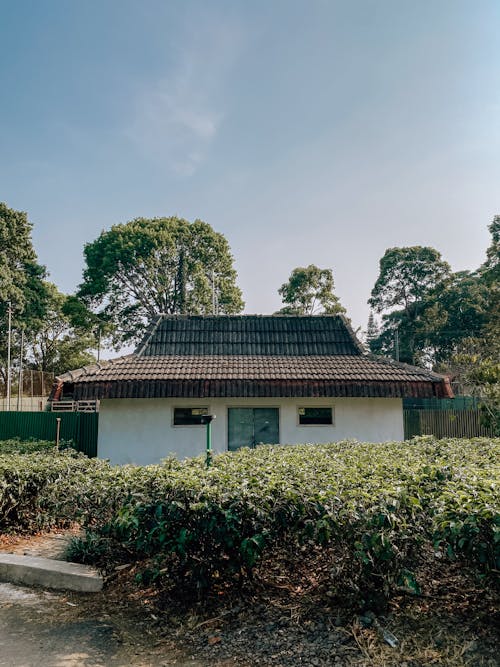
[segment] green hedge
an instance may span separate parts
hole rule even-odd
[[[86,484],[97,472],[102,462],[91,461],[86,457],[71,450],[56,452],[51,442],[50,450],[27,453],[3,453],[11,447],[0,447],[0,532],[35,532],[42,529],[65,524],[74,520],[79,513],[74,505],[74,490],[71,485],[78,479]],[[26,443],[27,450],[38,446],[45,450],[43,443]],[[12,447],[18,446],[13,442]]]
[[[38,452],[53,453],[55,452],[55,445],[54,441],[38,440],[22,440],[19,438],[14,438],[0,441],[0,454],[26,454]],[[60,441],[60,449],[66,449],[72,445],[71,441]]]
[[[260,574],[258,566],[270,553],[300,553],[303,560],[319,545],[331,554],[331,593],[340,597],[348,595],[363,603],[378,595],[389,596],[396,586],[418,591],[419,584],[414,573],[423,553],[437,553],[440,561],[459,558],[493,581],[500,568],[500,439],[436,440],[426,437],[403,443],[363,444],[348,442],[325,445],[262,447],[217,456],[208,471],[201,458],[178,461],[170,458],[162,466],[112,468],[105,462],[67,456],[27,455],[0,459],[1,500],[12,483],[5,473],[21,465],[23,472],[14,495],[21,499],[27,487],[31,502],[19,501],[23,508],[17,526],[10,513],[6,528],[30,527],[29,515],[36,510],[44,523],[77,519],[87,527],[87,537],[73,545],[73,555],[107,569],[120,563],[143,559],[149,562],[148,577],[165,586],[196,590]]]

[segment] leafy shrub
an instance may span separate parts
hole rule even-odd
[[[34,532],[44,528],[65,524],[74,520],[77,513],[73,500],[74,483],[80,478],[86,480],[100,465],[71,449],[57,453],[52,446],[53,453],[38,452],[27,454],[0,454],[0,532]]]
[[[99,534],[107,546],[94,558],[100,566],[137,559],[151,559],[150,577],[161,584],[204,589],[215,581],[231,581],[236,577],[251,576],[262,557],[272,549],[312,545],[339,546],[341,564],[331,568],[339,574],[332,579],[333,593],[339,596],[353,595],[366,602],[381,595],[387,597],[395,585],[419,590],[412,573],[424,545],[434,543],[450,557],[461,557],[483,572],[495,571],[499,553],[498,528],[500,500],[498,495],[500,440],[435,441],[431,438],[419,438],[409,443],[359,444],[348,442],[325,445],[266,447],[219,455],[207,471],[201,458],[145,468],[127,467],[113,471],[113,491],[108,507],[100,508],[87,497],[87,518],[94,537]]]
[[[215,456],[211,469],[206,469],[203,459],[167,460],[161,465],[144,467],[112,467],[106,462],[67,453],[0,455],[0,530],[34,530],[44,526],[76,520],[86,527],[87,535],[72,545],[73,558],[109,569],[121,563],[140,560],[150,563],[142,578],[160,585],[202,591],[216,582],[226,584],[261,574],[258,567],[270,553],[297,554],[304,560],[319,547],[331,554],[331,594],[370,605],[374,599],[387,598],[395,587],[419,591],[414,572],[422,554],[434,547],[446,558],[461,559],[492,580],[498,576],[500,552],[500,439],[438,440],[424,436],[405,443],[365,444],[349,442],[321,445],[263,447]]]
[[[0,454],[25,454],[37,452],[42,452],[51,453],[55,451],[55,445],[53,441],[33,440],[22,440],[18,438],[14,438],[12,439],[0,441]],[[72,447],[72,441],[61,441],[59,449],[63,450]]]

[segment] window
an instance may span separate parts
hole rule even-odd
[[[208,414],[208,408],[189,408],[181,407],[179,408],[174,408],[174,420],[173,422],[174,426],[184,426],[201,425],[201,417]]]
[[[298,421],[299,425],[333,425],[333,407],[300,407],[298,410]]]

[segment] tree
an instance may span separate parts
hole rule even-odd
[[[43,310],[44,289],[43,280],[46,274],[45,267],[38,264],[31,238],[32,225],[28,220],[27,213],[8,208],[5,203],[0,203],[0,330],[5,333],[0,340],[0,374],[5,381],[6,375],[7,357],[8,301],[12,305],[12,330],[33,328],[33,321],[39,317]]]
[[[487,257],[486,261],[481,268],[481,271],[487,283],[496,283],[497,289],[500,284],[500,215],[496,215],[488,228],[492,236],[490,245],[487,250]]]
[[[486,262],[479,268],[478,277],[487,293],[487,305],[485,309],[485,322],[480,336],[466,340],[455,355],[451,359],[450,364],[457,374],[458,379],[469,386],[469,391],[475,395],[479,396],[483,419],[483,423],[493,429],[494,433],[500,437],[500,216],[496,215],[488,228],[491,234],[491,242],[486,253]]]
[[[114,225],[109,231],[105,231],[93,242],[86,245],[84,251],[86,266],[84,277],[77,294],[85,306],[94,312],[102,322],[110,323],[114,327],[113,340],[115,344],[136,341],[141,337],[148,321],[159,314],[206,314],[214,312],[214,302],[218,313],[231,314],[241,312],[244,306],[240,290],[236,285],[236,275],[228,243],[223,235],[214,231],[211,226],[198,219],[192,223],[175,217],[150,219],[138,218],[125,224]]]
[[[314,265],[306,267],[298,267],[293,270],[287,282],[282,285],[278,291],[285,306],[278,312],[284,314],[311,315],[323,313],[328,314],[334,314],[345,313],[345,309],[341,305],[338,298],[334,293],[334,281],[331,269],[321,269]]]
[[[401,306],[408,314],[413,305],[422,301],[450,272],[450,268],[447,262],[443,261],[439,252],[432,247],[413,246],[415,247],[389,248],[380,261],[380,272],[368,303],[378,312]]]
[[[465,271],[455,273],[435,288],[423,304],[421,320],[417,323],[416,334],[417,348],[426,350],[430,360],[433,364],[446,362],[457,350],[465,339],[481,337],[491,318],[491,290],[485,283],[480,274]]]
[[[36,258],[31,239],[31,231],[32,227],[27,218],[27,213],[8,208],[6,204],[0,202],[0,301],[5,311],[5,302],[10,301],[16,304],[19,311],[23,310],[25,301],[24,288],[27,282],[26,267],[36,264]]]
[[[481,338],[474,338],[464,339],[456,352],[450,359],[448,363],[448,369],[452,371],[455,382],[461,386],[463,393],[479,397],[483,424],[492,429],[496,436],[500,436],[500,314],[497,308],[492,319]]]
[[[373,311],[370,311],[365,338],[366,344],[371,352],[378,352],[375,342],[380,334],[380,329],[374,315]]]
[[[44,282],[45,295],[43,312],[38,322],[33,322],[33,329],[27,332],[26,355],[30,368],[46,372],[51,372],[57,375],[95,361],[95,357],[90,351],[96,343],[92,330],[83,327],[77,328],[73,326],[69,317],[64,312],[65,305],[69,298],[60,292],[52,283]]]
[[[399,359],[413,364],[416,359],[416,348],[417,326],[429,296],[450,274],[450,267],[442,258],[438,251],[430,247],[415,246],[413,247],[389,248],[380,261],[380,272],[368,303],[378,314],[386,311],[383,317],[382,335],[386,338],[385,344],[380,348],[388,354],[387,343],[391,336],[394,341],[397,329],[400,346]]]

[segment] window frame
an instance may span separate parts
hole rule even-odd
[[[298,405],[297,408],[297,426],[302,427],[335,427],[335,405]],[[328,423],[301,423],[300,419],[302,415],[300,413],[301,410],[319,410],[330,410],[331,417],[331,421]]]
[[[194,416],[192,412],[193,410],[200,411],[204,411],[195,416],[199,417],[209,414],[209,406],[193,406],[188,405],[186,406],[173,406],[172,411],[172,427],[177,428],[183,428],[187,427],[189,428],[204,427],[205,425],[201,423],[194,423],[176,424],[176,410],[191,410],[191,416]]]

